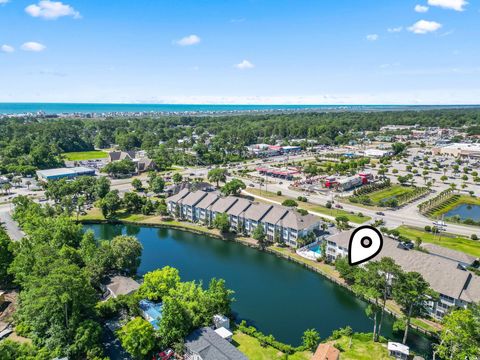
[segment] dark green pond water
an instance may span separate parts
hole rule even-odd
[[[238,321],[244,319],[266,334],[273,334],[278,340],[295,345],[300,345],[302,332],[308,328],[316,328],[320,333],[322,338],[328,337],[333,330],[349,325],[357,332],[372,332],[373,323],[364,313],[366,303],[358,299],[347,290],[329,281],[323,277],[298,265],[272,255],[236,243],[223,241],[209,237],[176,230],[145,227],[116,225],[88,225],[84,228],[93,230],[98,238],[109,239],[121,234],[134,235],[140,240],[144,247],[141,264],[139,270],[140,275],[155,269],[168,265],[178,268],[183,280],[201,280],[207,284],[212,277],[225,279],[228,287],[234,290],[236,301],[232,306]],[[416,352],[426,355],[431,354],[430,343],[427,339],[411,330],[408,343]],[[382,329],[382,335],[390,339],[400,339],[391,332],[393,318],[387,316]]]

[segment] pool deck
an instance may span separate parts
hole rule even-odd
[[[320,252],[312,251],[311,249],[316,246],[320,246],[322,240],[318,240],[313,243],[307,245],[297,250],[296,251],[297,254],[302,257],[306,259],[315,261],[319,258],[321,258],[321,254]]]

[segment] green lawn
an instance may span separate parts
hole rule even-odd
[[[388,351],[385,344],[371,341],[371,334],[355,334],[350,337],[344,336],[334,342],[340,345],[344,351],[341,353],[340,358],[343,360],[367,360],[374,359],[381,360],[394,359],[388,355]]]
[[[306,210],[316,212],[325,215],[335,217],[343,215],[348,217],[350,221],[359,224],[363,223],[370,220],[371,218],[367,216],[360,216],[357,214],[352,214],[347,211],[335,208],[329,209],[324,206],[316,204],[301,202],[294,199],[300,206],[298,207]],[[261,196],[274,201],[282,202],[288,199],[293,199],[293,198],[286,196],[282,195],[278,195],[275,193],[261,190],[257,189],[248,188],[246,191],[254,195]]]
[[[284,354],[278,350],[270,346],[262,347],[257,339],[254,338],[239,331],[235,331],[233,338],[233,344],[243,353],[250,359],[255,360],[270,360],[283,359]],[[288,356],[288,360],[308,360],[312,357],[312,353],[307,351],[293,354]]]
[[[422,229],[402,225],[396,229],[400,232],[400,234],[413,241],[419,236],[423,242],[433,243],[444,247],[462,252],[476,257],[480,257],[480,241],[473,240],[453,234],[443,232],[441,238],[437,235],[427,232]]]
[[[373,203],[378,204],[379,204],[381,200],[387,199],[389,198],[398,196],[412,192],[414,189],[413,187],[409,187],[398,185],[392,185],[391,187],[377,191],[371,193],[366,195],[371,199]]]
[[[102,151],[87,151],[83,152],[74,152],[64,153],[62,154],[65,158],[66,159],[70,161],[77,161],[88,160],[101,159],[105,158],[109,155],[106,152]]]
[[[334,342],[340,345],[344,351],[341,354],[341,359],[348,360],[369,360],[371,359],[386,360],[394,359],[389,356],[386,348],[386,344],[372,342],[370,334],[355,334],[350,337],[344,336]],[[284,354],[270,346],[262,347],[257,339],[237,331],[236,331],[233,337],[233,344],[250,359],[255,360],[271,360],[284,359]],[[311,352],[306,351],[287,356],[289,360],[309,360],[312,356]]]

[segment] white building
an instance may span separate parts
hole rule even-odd
[[[383,246],[380,253],[374,260],[378,260],[384,257],[391,257],[404,271],[420,273],[430,285],[440,296],[439,302],[429,302],[429,313],[433,318],[441,319],[451,307],[464,307],[469,303],[480,301],[480,277],[466,270],[464,263],[470,261],[461,254],[454,255],[452,250],[446,252],[433,247],[429,248],[429,253],[413,250],[408,250],[401,246],[399,241],[383,236]],[[344,257],[348,255],[349,240],[353,230],[332,235],[326,238],[327,244],[327,258],[332,261],[340,257]]]
[[[207,192],[200,190],[192,192],[185,189],[177,194],[166,199],[168,212],[174,216],[183,220],[211,225],[216,216],[223,213],[228,215],[231,230],[249,235],[259,226],[263,227],[267,240],[274,242],[282,240],[289,246],[296,247],[298,239],[306,237],[311,233],[320,229],[320,219],[310,214],[302,215],[294,209],[281,206],[257,203],[241,198],[232,196],[222,197],[217,192]]]
[[[435,155],[447,155],[457,157],[476,158],[480,158],[480,144],[476,143],[456,143],[441,147],[433,148],[431,152]]]

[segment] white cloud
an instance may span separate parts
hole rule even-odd
[[[198,36],[194,34],[187,36],[182,38],[182,39],[175,41],[176,44],[182,46],[191,46],[197,44],[201,42],[201,38]]]
[[[465,6],[469,3],[465,0],[428,0],[428,4],[431,6],[436,6],[447,9],[451,9],[457,11],[463,11]]]
[[[36,4],[32,4],[26,7],[25,10],[27,13],[33,17],[38,17],[49,20],[53,20],[59,18],[59,17],[70,16],[76,19],[81,18],[81,16],[79,12],[75,10],[72,6],[59,2],[47,0],[41,0]]]
[[[254,68],[255,66],[254,64],[247,60],[244,60],[238,64],[235,64],[234,67],[241,70],[250,69]]]
[[[416,12],[421,13],[426,13],[429,9],[429,7],[427,6],[417,4],[414,9]]]
[[[378,34],[370,34],[366,36],[366,39],[369,41],[374,41],[378,40],[379,36]]]
[[[408,30],[416,34],[425,34],[436,31],[442,27],[443,26],[439,23],[434,21],[420,20],[413,24],[410,28],[409,26]]]
[[[36,52],[40,52],[46,49],[46,46],[40,43],[36,42],[27,42],[23,44],[22,43],[21,49],[25,51]]]
[[[400,27],[389,28],[386,30],[390,33],[397,33],[402,31],[403,29],[403,27],[402,26],[398,26]]]
[[[13,47],[9,45],[5,44],[0,46],[0,50],[5,53],[13,53],[15,51],[14,47]]]
[[[9,2],[9,0],[0,0],[0,5],[3,5]]]

